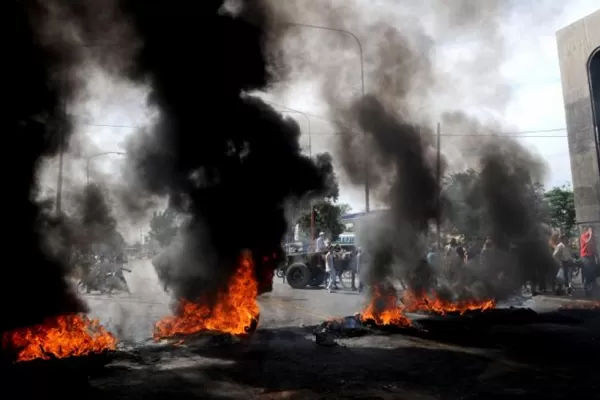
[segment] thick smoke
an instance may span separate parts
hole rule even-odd
[[[407,279],[410,287],[420,290],[429,289],[434,271],[422,262],[430,229],[438,216],[438,200],[448,210],[450,199],[439,196],[433,127],[440,120],[444,134],[492,134],[510,130],[500,120],[511,94],[500,69],[509,49],[502,23],[518,19],[530,10],[516,2],[427,1],[417,4],[413,2],[392,2],[370,6],[357,2],[330,2],[326,7],[316,0],[273,4],[292,21],[346,29],[358,37],[363,48],[367,96],[356,95],[360,84],[357,44],[349,34],[324,34],[298,29],[288,38],[288,56],[297,76],[319,75],[323,80],[323,92],[339,132],[337,153],[345,174],[353,184],[363,186],[368,178],[371,188],[372,198],[389,207],[391,215],[368,225],[363,239],[370,260],[369,281],[373,284],[396,278]],[[511,289],[540,272],[544,265],[551,265],[530,195],[533,183],[543,177],[544,165],[516,142],[501,138],[482,136],[461,141],[442,150],[441,173],[469,165],[479,170],[481,182],[473,189],[489,219],[489,234],[503,251],[514,257],[504,275],[509,277]],[[454,294],[470,296],[501,296],[500,291],[491,282],[498,277],[480,270],[476,279],[469,279],[470,287],[453,287]],[[313,55],[299,62],[292,55],[306,40],[310,42]]]
[[[244,248],[250,250],[257,265],[258,277],[265,291],[272,281],[273,265],[263,266],[263,260],[282,256],[281,242],[286,230],[284,206],[287,199],[325,188],[324,177],[309,158],[302,156],[298,140],[301,133],[296,123],[284,117],[259,99],[245,93],[265,88],[271,78],[267,64],[266,44],[274,27],[260,1],[239,1],[235,17],[226,11],[222,1],[182,2],[124,0],[122,8],[144,42],[130,75],[131,79],[148,82],[151,87],[149,102],[161,112],[156,125],[129,145],[128,156],[129,179],[136,182],[141,194],[167,196],[173,209],[188,218],[181,229],[180,251],[170,259],[170,267],[174,280],[173,295],[193,300],[222,288],[237,266]]]
[[[106,195],[101,186],[94,184],[90,184],[85,187],[82,194],[75,197],[76,207],[73,220],[74,229],[78,232],[78,242],[76,248],[82,253],[87,254],[92,253],[109,257],[122,253],[124,245],[124,239],[117,229],[117,222]]]
[[[437,219],[437,185],[435,159],[431,160],[424,150],[428,144],[424,140],[430,133],[417,126],[401,120],[391,110],[386,110],[383,104],[374,96],[367,96],[356,102],[351,111],[356,117],[361,130],[365,133],[372,162],[369,166],[370,179],[380,199],[391,205],[390,214],[385,216],[385,222],[379,221],[381,231],[365,244],[371,256],[370,278],[371,282],[380,282],[387,278],[400,272],[400,276],[408,280],[411,288],[423,285],[415,280],[417,276],[416,272],[425,249],[424,236],[429,228],[429,223]],[[394,266],[401,266],[401,271],[390,269]]]
[[[70,114],[70,103],[83,98],[85,62],[93,59],[113,71],[121,71],[128,67],[126,55],[134,49],[137,42],[130,40],[126,24],[117,24],[115,3],[107,1],[65,1],[11,0],[3,3],[2,14],[11,39],[8,68],[8,108],[4,114],[10,134],[9,147],[17,156],[8,158],[10,162],[7,186],[11,188],[5,197],[8,201],[7,208],[14,217],[7,220],[5,228],[19,250],[18,257],[3,270],[2,313],[1,331],[42,322],[45,317],[68,313],[86,311],[86,307],[73,291],[65,276],[73,272],[74,253],[93,242],[115,236],[115,225],[97,187],[87,187],[79,197],[79,206],[72,210],[63,202],[58,213],[54,198],[44,198],[45,193],[57,188],[57,180],[41,182],[40,170],[49,159],[57,159],[62,147],[65,154],[71,150],[74,116]],[[73,187],[69,184],[61,193],[73,192]],[[63,179],[63,186],[69,182]]]
[[[14,156],[6,155],[10,162],[5,198],[7,202],[5,210],[13,217],[5,219],[4,228],[14,244],[10,251],[19,249],[3,269],[2,306],[1,331],[29,324],[41,322],[44,317],[61,313],[83,311],[85,307],[72,292],[64,278],[66,268],[63,261],[45,251],[43,235],[46,230],[54,231],[61,222],[57,217],[51,217],[50,212],[34,202],[38,188],[36,179],[37,169],[42,158],[55,155],[59,150],[62,136],[67,143],[70,127],[63,114],[64,100],[73,92],[75,81],[66,77],[74,62],[75,54],[57,40],[45,40],[41,30],[51,29],[43,18],[46,13],[42,2],[28,1],[7,1],[2,3],[2,14],[4,25],[8,27],[10,41],[6,76],[10,78],[4,89],[8,100],[4,114],[5,126],[9,132],[8,148]]]

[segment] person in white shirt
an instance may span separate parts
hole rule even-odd
[[[563,274],[562,279],[557,275],[557,291],[562,291],[563,284],[567,286],[567,291],[570,295],[572,292],[572,286],[570,269],[573,261],[572,255],[568,245],[569,239],[567,235],[562,235],[559,243],[554,247],[553,257],[559,265]],[[565,283],[560,283],[561,280]]]
[[[327,288],[330,293],[334,290],[337,290],[335,265],[334,258],[333,250],[330,246],[325,256],[325,261],[326,271],[328,274],[328,281]]]
[[[324,232],[320,232],[319,235],[319,236],[316,240],[316,251],[318,252],[322,252],[327,250]]]

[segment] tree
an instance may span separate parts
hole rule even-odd
[[[148,238],[155,240],[164,248],[169,246],[177,234],[178,228],[175,220],[176,214],[172,209],[168,208],[162,212],[158,211],[155,211],[150,222],[150,230],[148,234]]]
[[[336,240],[345,229],[344,225],[341,221],[341,217],[349,211],[350,207],[345,204],[337,204],[337,200],[339,196],[339,183],[333,167],[332,156],[328,153],[319,153],[314,157],[314,161],[324,181],[324,190],[318,194],[318,197],[314,197],[295,203],[296,215],[300,215],[296,220],[303,232],[312,234],[311,213],[311,207],[314,212],[314,223],[315,235],[321,231],[327,234],[332,240]]]
[[[344,232],[345,226],[341,221],[341,217],[350,210],[350,206],[346,204],[339,204],[327,199],[323,199],[313,204],[314,214],[314,219],[315,235],[319,232],[323,232],[333,241],[337,240],[340,234]],[[311,232],[311,216],[310,209],[297,220],[301,229],[305,232]]]
[[[544,198],[549,215],[551,226],[565,234],[572,234],[574,230],[576,222],[575,207],[574,194],[572,190],[569,186],[566,185],[561,187],[556,187],[545,193]]]

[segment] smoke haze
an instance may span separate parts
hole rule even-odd
[[[47,40],[40,40],[40,35],[52,28],[44,18],[45,12],[44,7],[33,1],[9,1],[2,4],[2,18],[10,33],[11,41],[8,67],[10,80],[6,95],[11,100],[7,104],[8,110],[3,114],[8,121],[4,124],[11,131],[9,149],[18,155],[11,158],[7,186],[12,189],[6,195],[7,209],[14,216],[6,220],[4,226],[17,248],[24,249],[3,271],[2,310],[3,316],[0,329],[4,330],[39,322],[46,316],[66,312],[73,312],[85,310],[84,304],[78,300],[63,278],[67,266],[56,256],[45,251],[42,234],[49,229],[54,230],[60,222],[33,200],[38,189],[36,177],[37,168],[42,158],[52,156],[58,152],[61,134],[69,138],[70,126],[61,113],[62,99],[69,97],[76,86],[76,81],[67,78],[67,73],[75,62],[75,57],[61,41],[44,36]]]
[[[239,1],[235,17],[224,10],[222,1],[206,1],[184,5],[160,1],[151,3],[133,0],[122,2],[124,9],[143,42],[130,75],[131,79],[150,82],[149,102],[161,111],[155,126],[129,143],[127,160],[130,178],[145,195],[168,196],[171,208],[188,217],[182,229],[181,250],[170,261],[176,283],[173,289],[175,298],[197,299],[200,295],[212,294],[224,287],[233,272],[244,249],[251,250],[256,263],[258,280],[270,286],[274,266],[261,267],[263,258],[282,257],[281,242],[287,227],[284,210],[286,199],[325,189],[324,177],[310,159],[302,155],[298,141],[300,131],[296,122],[284,117],[262,101],[244,93],[266,87],[272,76],[267,66],[277,66],[276,53],[268,53],[266,46],[274,27],[260,1]],[[267,57],[274,61],[267,65]]]
[[[361,238],[371,258],[368,280],[373,284],[393,278],[403,278],[411,287],[426,290],[435,271],[422,271],[429,228],[436,222],[438,193],[436,166],[434,128],[440,120],[443,134],[479,134],[483,136],[444,142],[441,170],[442,174],[472,167],[480,171],[480,182],[466,195],[477,197],[490,222],[489,234],[502,250],[517,255],[506,272],[513,289],[545,266],[552,265],[530,194],[534,183],[542,180],[545,170],[543,162],[513,140],[492,135],[514,130],[502,119],[512,91],[503,76],[501,66],[508,56],[509,47],[508,30],[531,29],[529,23],[535,18],[538,25],[546,24],[561,12],[549,3],[539,2],[533,5],[507,1],[474,2],[470,1],[389,2],[331,1],[326,3],[315,1],[292,1],[287,3],[271,2],[278,13],[291,21],[344,29],[356,35],[364,56],[366,95],[360,96],[359,46],[350,34],[297,27],[283,42],[291,76],[298,78],[316,76],[322,83],[323,95],[337,130],[335,154],[348,180],[354,185],[363,186],[368,179],[373,200],[388,206],[390,215],[365,227]],[[491,282],[495,277],[480,270],[476,287],[453,288],[454,295],[485,297],[504,295]],[[451,209],[452,199],[443,197],[439,198],[446,210]]]
[[[64,279],[69,269],[68,254],[82,229],[95,239],[116,233],[114,209],[99,187],[80,185],[83,197],[74,199],[73,215],[53,215],[53,202],[42,197],[37,171],[45,160],[56,157],[62,141],[75,159],[83,154],[83,145],[72,138],[74,116],[63,111],[88,96],[84,83],[95,68],[139,86],[149,85],[148,107],[158,113],[154,125],[133,135],[128,142],[123,185],[114,187],[128,217],[139,219],[166,196],[171,207],[185,217],[180,249],[169,263],[177,279],[173,295],[192,299],[221,290],[234,270],[242,250],[250,249],[257,263],[257,277],[268,289],[274,264],[263,265],[263,259],[282,256],[281,241],[286,230],[285,207],[287,200],[327,191],[331,160],[319,159],[319,165],[301,154],[299,125],[250,93],[269,90],[274,83],[310,76],[318,81],[338,133],[334,156],[353,185],[371,184],[373,198],[391,207],[391,218],[375,227],[365,239],[372,259],[371,283],[398,277],[411,280],[411,286],[427,289],[427,275],[418,267],[426,245],[426,232],[438,216],[436,162],[432,128],[439,119],[445,132],[497,133],[507,129],[501,117],[511,94],[499,68],[509,49],[503,23],[517,18],[521,27],[545,23],[546,15],[533,22],[527,6],[511,1],[402,2],[391,9],[388,2],[246,0],[234,2],[211,0],[186,3],[135,0],[74,2],[6,1],[2,14],[12,34],[8,118],[10,149],[20,156],[11,158],[7,210],[21,217],[5,223],[16,244],[27,247],[17,265],[6,268],[4,279],[13,289],[3,290],[2,330],[37,322],[49,315],[86,310]],[[529,197],[532,182],[542,177],[545,169],[540,160],[512,141],[485,136],[470,141],[458,141],[444,149],[443,172],[475,166],[482,172],[478,195],[490,218],[490,234],[502,249],[516,249],[513,275],[516,283],[532,264],[543,264],[547,254]],[[366,95],[361,96],[356,41],[348,34],[313,32],[289,24],[289,20],[349,29],[359,37],[365,61]],[[21,301],[23,283],[27,283],[27,300]]]

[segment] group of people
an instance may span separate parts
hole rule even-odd
[[[111,292],[114,286],[121,288],[128,293],[130,292],[129,287],[123,273],[124,271],[131,272],[131,270],[122,266],[127,263],[127,259],[124,254],[120,253],[119,254],[101,255],[88,254],[81,259],[86,261],[79,264],[81,270],[78,285],[79,288],[89,293],[93,290],[98,290],[102,292],[106,291]],[[111,281],[112,284],[107,284],[107,277],[114,277],[117,281]]]
[[[572,279],[580,273],[584,291],[589,296],[594,289],[600,266],[600,261],[595,241],[592,226],[586,226],[579,238],[579,263],[576,263],[570,243],[572,239],[567,235],[553,234],[549,242],[553,258],[557,267],[547,266],[549,273],[537,271],[524,278],[530,281],[532,295],[545,291],[548,283],[554,280],[554,289],[557,294],[571,294],[573,290]],[[486,269],[492,277],[500,281],[507,277],[506,263],[511,260],[503,260],[501,252],[497,251],[491,238],[487,237],[481,251],[478,255],[473,254],[454,238],[444,247],[441,260],[438,255],[435,246],[431,246],[426,257],[429,264],[440,268],[442,275],[451,283],[461,280],[467,264],[477,267]]]
[[[359,277],[358,288],[356,284],[356,279],[360,270],[361,254],[362,253],[360,247],[355,248],[353,252],[337,252],[333,245],[326,239],[322,231],[316,241],[316,250],[324,255],[325,263],[325,267],[327,278],[326,289],[331,293],[338,290],[338,283],[343,289],[345,285],[342,279],[343,268],[338,268],[343,263],[349,266],[351,274],[351,290],[356,291],[363,291],[363,285],[362,281]]]
[[[567,235],[553,234],[550,240],[552,256],[556,263],[556,268],[548,267],[552,274],[538,274],[534,277],[523,277],[531,284],[531,291],[534,295],[545,289],[547,283],[554,280],[554,289],[557,294],[571,294],[573,290],[572,279],[580,273],[585,294],[589,296],[594,290],[596,283],[596,279],[600,272],[600,260],[592,226],[586,226],[583,232],[579,237],[579,263],[575,262],[570,244],[571,238]],[[487,237],[480,251],[475,251],[472,247],[468,248],[453,237],[445,247],[442,252],[438,252],[436,246],[430,246],[426,255],[427,263],[437,269],[450,284],[460,282],[468,278],[466,264],[484,269],[500,283],[504,281],[515,281],[508,276],[512,273],[505,267],[511,260],[503,258],[503,253],[497,250],[491,237]],[[349,265],[351,273],[351,290],[363,291],[363,283],[360,277],[362,254],[360,247],[351,252],[341,256],[326,239],[322,231],[316,241],[317,251],[322,253],[325,259],[325,267],[328,278],[326,287],[330,293],[338,289],[338,281],[340,286],[344,287],[339,266],[341,262],[341,257],[350,257]],[[358,288],[355,284],[358,275]],[[522,284],[526,288],[526,281]]]
[[[555,288],[558,294],[564,293],[571,294],[573,290],[572,283],[572,279],[577,273],[581,273],[581,278],[584,291],[589,297],[594,289],[599,266],[598,254],[592,227],[587,225],[579,238],[579,246],[580,268],[577,268],[570,247],[570,237],[566,235],[553,234],[550,240],[550,246],[553,252],[553,256],[559,267],[556,276],[556,281]]]

